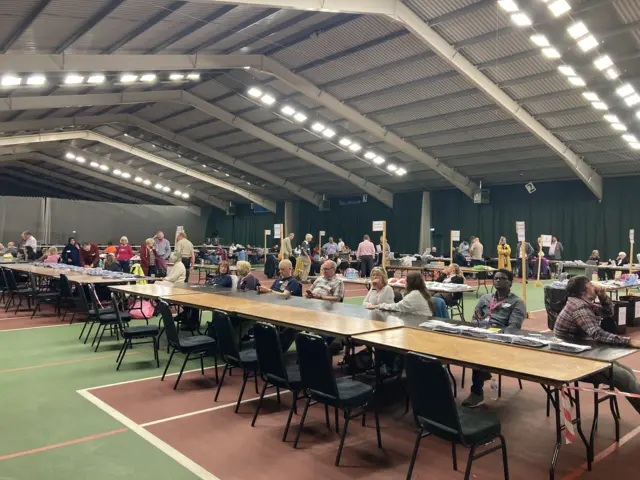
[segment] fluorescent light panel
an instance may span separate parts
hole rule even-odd
[[[584,23],[580,21],[573,24],[568,27],[567,31],[573,39],[578,39],[584,36],[590,32]]]
[[[286,105],[282,107],[281,112],[283,114],[287,116],[290,116],[295,114],[296,113],[295,109],[289,106]]]
[[[600,100],[598,95],[596,93],[592,92],[583,92],[582,96],[583,95],[587,100],[594,102],[592,101],[598,101]]]
[[[569,77],[573,76],[577,76],[575,71],[571,66],[565,65],[561,65],[557,68],[562,74]]]
[[[150,83],[150,82],[154,82],[158,79],[157,78],[156,74],[145,74],[140,77],[140,81]]]
[[[511,15],[511,19],[516,25],[521,26],[529,26],[533,23],[530,17],[527,15],[523,13],[516,13]]]
[[[555,17],[558,17],[569,11],[572,8],[566,0],[556,0],[548,5],[548,8]]]
[[[550,43],[545,35],[539,34],[535,34],[530,37],[531,41],[535,44],[540,47],[549,47]]]
[[[294,120],[295,120],[300,123],[304,122],[307,120],[307,116],[304,114],[300,112],[298,112],[293,116]]]
[[[615,123],[611,124],[611,126],[614,130],[621,131],[626,131],[627,129],[627,128],[624,124],[620,123]]]
[[[640,96],[636,93],[634,93],[624,99],[625,103],[630,107],[637,105],[640,101]]]
[[[248,95],[252,97],[257,98],[261,97],[263,94],[262,90],[258,89],[260,88],[253,87],[248,90]]]
[[[604,55],[594,60],[593,65],[600,71],[602,71],[612,66],[613,64],[612,60],[611,59],[608,55]]]
[[[621,97],[625,97],[632,94],[632,93],[636,93],[634,87],[630,84],[628,83],[616,89],[616,94]]]
[[[327,128],[322,132],[323,136],[330,139],[336,135],[336,132],[333,130],[329,128]]]
[[[376,153],[375,153],[371,151],[367,151],[366,153],[365,151],[364,158],[371,160],[375,158],[377,156]]]
[[[599,42],[597,40],[593,35],[589,35],[585,37],[578,41],[578,45],[583,52],[587,52],[591,50],[597,46]]]
[[[103,84],[106,79],[104,75],[100,74],[95,74],[97,75],[90,75],[87,80],[87,83],[92,84]],[[77,83],[81,83],[83,81],[81,81]]]
[[[84,81],[84,77],[79,75],[74,74],[70,74],[65,77],[65,84],[71,85],[76,84],[80,84]]]
[[[575,86],[585,86],[586,84],[586,82],[580,77],[576,76],[574,77],[570,77],[568,78],[569,82]]]
[[[596,109],[599,110],[608,110],[608,106],[603,102],[592,102],[592,106]]]
[[[316,132],[322,132],[326,128],[322,123],[316,122],[311,127],[312,130]]]
[[[378,156],[373,159],[374,164],[379,165],[383,164],[386,161],[384,157],[380,156]]]
[[[560,52],[555,48],[551,47],[546,47],[548,48],[543,48],[542,51],[543,55],[549,58],[553,59],[560,58],[561,56]]]
[[[614,67],[611,67],[605,71],[605,75],[608,79],[612,80],[616,80],[619,76],[620,75],[618,70]]]
[[[509,13],[518,12],[519,8],[517,4],[516,4],[514,0],[498,0],[498,3],[502,9]]]
[[[37,86],[44,85],[46,82],[46,77],[43,75],[33,75],[27,78],[27,85]]]
[[[275,101],[276,101],[274,97],[268,94],[264,94],[260,99],[262,103],[269,106],[275,103]]]
[[[345,137],[339,140],[339,144],[342,146],[348,147],[352,142],[351,140]]]
[[[21,84],[22,83],[22,79],[23,78],[12,75],[4,75],[1,80],[0,82],[2,86],[17,86]]]
[[[178,73],[173,73],[169,75],[169,79],[172,81],[182,81],[184,78],[184,74]]]
[[[123,83],[131,83],[135,82],[138,78],[138,76],[133,74],[123,74],[120,78],[120,82]]]
[[[619,118],[615,115],[610,114],[608,115],[604,115],[603,119],[604,118],[607,121],[611,123],[617,123],[619,122]]]

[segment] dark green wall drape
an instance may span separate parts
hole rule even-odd
[[[487,205],[477,205],[457,190],[432,191],[431,198],[435,246],[448,250],[449,230],[460,230],[463,240],[473,235],[480,237],[485,249],[485,256],[495,256],[499,237],[505,235],[513,250],[517,242],[515,221],[526,221],[526,239],[534,245],[538,236],[542,234],[555,235],[564,244],[564,259],[587,259],[593,249],[599,249],[602,258],[614,258],[619,251],[629,252],[629,228],[640,228],[640,211],[636,206],[634,197],[635,190],[640,184],[640,177],[605,178],[604,189],[604,199],[601,204],[580,181],[553,182],[536,184],[537,191],[529,195],[522,185],[499,186],[491,188],[491,203]]]
[[[268,238],[268,243],[273,244],[274,224],[283,223],[284,213],[284,202],[277,202],[277,213],[253,213],[249,204],[236,204],[236,215],[232,216],[228,216],[222,211],[215,208],[209,218],[206,232],[209,237],[217,230],[224,243],[228,245],[233,241],[244,245],[248,244],[252,245],[263,246],[264,242],[264,230],[272,230],[272,236]]]

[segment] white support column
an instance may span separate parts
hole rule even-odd
[[[295,232],[296,223],[294,219],[294,206],[292,201],[285,201],[284,222],[284,227],[283,238],[289,235],[291,232]]]
[[[423,191],[422,194],[420,227],[420,234],[419,253],[423,253],[429,247],[431,247],[431,206],[430,191]]]

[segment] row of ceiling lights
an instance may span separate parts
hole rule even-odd
[[[81,164],[85,164],[86,160],[84,157],[76,155],[68,151],[65,156],[68,160],[74,160]],[[132,178],[132,174],[118,169],[113,169],[112,174],[128,180]],[[88,165],[107,173],[111,170],[107,165],[93,161]],[[135,176],[132,180],[136,183],[140,183],[146,186],[150,186],[153,183],[149,180],[139,176]],[[156,189],[167,193],[171,191],[170,186],[165,186],[157,182],[154,187]],[[189,194],[176,189],[173,193],[175,196],[187,199],[189,198]]]
[[[0,85],[4,87],[17,87],[22,85],[33,86],[42,86],[46,84],[47,80],[46,76],[39,74],[35,74],[24,77],[12,74],[4,74],[0,80]],[[76,85],[85,84],[98,85],[103,84],[106,80],[106,76],[100,73],[86,74],[81,74],[73,73],[65,76],[63,83],[66,85]],[[135,74],[131,73],[120,74],[119,83],[125,84],[144,83],[149,84],[159,81],[158,75],[154,73]],[[172,73],[168,75],[167,79],[173,82],[200,81],[200,74],[196,72],[190,73]]]
[[[567,32],[571,38],[575,40],[579,48],[586,54],[598,46],[599,42],[582,21],[575,21],[567,28]],[[514,0],[498,0],[499,5],[506,11],[511,14],[512,21],[518,26],[531,26],[533,22],[527,14],[522,12]],[[593,62],[594,67],[610,80],[615,82],[621,75],[608,55],[602,53]],[[536,33],[530,37],[531,41],[540,47],[543,55],[551,59],[559,59],[562,55],[549,41],[545,35]],[[628,83],[616,89],[617,95],[621,97],[629,108],[640,103],[640,96],[635,90],[633,86]],[[578,75],[573,67],[564,63],[558,67],[559,72],[564,75],[573,86],[580,87],[587,87],[586,83],[583,78]],[[555,17],[560,17],[571,10],[571,6],[564,0],[542,0]],[[589,91],[581,93],[592,105],[597,110],[609,110],[608,105],[600,99],[596,93]],[[629,129],[616,115],[606,114],[602,117],[614,130],[624,132]],[[640,150],[640,143],[635,135],[625,133],[622,137],[632,149]],[[640,119],[640,109],[635,115]]]
[[[276,102],[276,98],[270,94],[257,87],[251,87],[247,92],[249,96],[259,101],[266,106],[271,108]],[[283,105],[279,112],[284,116],[293,119],[296,123],[305,124],[309,117],[303,112],[296,109],[290,105]],[[330,140],[336,136],[337,132],[320,121],[316,121],[310,125],[310,129],[316,134]],[[363,149],[362,145],[356,141],[346,136],[342,136],[338,141],[339,146],[355,154],[359,154]],[[364,149],[363,157],[367,160],[372,162],[379,167],[386,162],[385,158],[372,150]],[[392,172],[399,176],[405,175],[407,172],[405,168],[392,164],[388,164],[386,168],[390,172]]]

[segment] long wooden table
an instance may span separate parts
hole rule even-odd
[[[61,274],[66,274],[70,282],[81,284],[108,284],[136,282],[140,280],[155,281],[155,278],[147,277],[134,277],[130,278],[110,277],[105,277],[94,275],[83,274],[75,271],[54,268],[40,267],[26,264],[10,264],[2,266],[15,271],[27,273],[33,273],[38,276],[53,278],[59,278]]]
[[[607,362],[516,346],[489,342],[475,339],[410,328],[396,328],[388,330],[356,335],[351,339],[360,344],[387,349],[403,353],[414,352],[435,357],[444,362],[494,372],[540,383],[555,407],[556,430],[556,443],[549,471],[551,480],[555,478],[555,467],[562,442],[562,431],[565,427],[561,421],[561,408],[559,392],[564,384],[573,383],[576,387],[579,380],[599,372],[603,372],[611,369],[611,365]],[[593,459],[595,422],[592,429],[590,442],[585,436],[582,429],[579,391],[574,392],[576,415],[574,423],[586,448],[589,470]]]
[[[189,288],[189,284],[173,284],[161,282],[150,284],[142,284],[116,285],[108,287],[113,291],[133,295],[137,297],[153,299],[179,294],[185,295],[190,294],[197,294],[204,293],[196,288]]]

